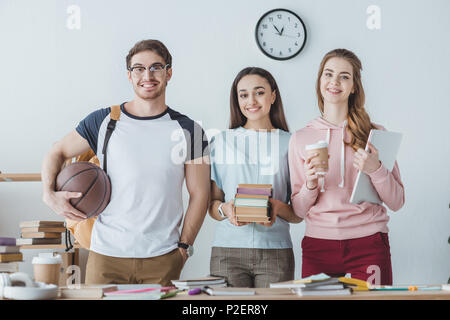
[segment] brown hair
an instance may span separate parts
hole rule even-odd
[[[285,117],[280,92],[274,77],[267,71],[261,68],[255,67],[247,67],[239,72],[233,82],[230,94],[230,123],[229,128],[232,129],[245,125],[247,118],[242,113],[239,106],[237,90],[237,85],[242,78],[247,75],[258,75],[264,78],[269,82],[272,92],[275,90],[276,98],[271,107],[269,115],[272,125],[276,128],[289,132],[288,126]]]
[[[170,53],[164,44],[158,40],[154,40],[150,39],[151,40],[143,40],[135,44],[130,50],[126,58],[126,66],[128,70],[130,68],[131,60],[134,55],[140,52],[148,50],[152,51],[156,53],[163,58],[166,64],[169,64],[170,68],[172,65],[172,57]]]
[[[348,109],[347,124],[351,137],[350,143],[345,142],[346,145],[350,145],[355,151],[359,148],[365,149],[368,138],[371,129],[375,129],[375,126],[371,123],[370,118],[364,107],[365,101],[365,95],[361,79],[362,64],[358,57],[352,52],[346,49],[336,49],[327,53],[322,60],[319,69],[316,85],[316,90],[318,101],[318,105],[322,116],[324,112],[324,103],[320,88],[320,79],[326,62],[331,58],[336,57],[343,58],[351,64],[353,68],[353,85],[354,93],[351,93],[348,99]]]

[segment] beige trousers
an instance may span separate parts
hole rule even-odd
[[[90,285],[95,284],[154,284],[158,283],[164,286],[168,286],[172,285],[171,280],[175,280],[179,278],[183,265],[183,258],[178,248],[168,253],[160,256],[148,258],[122,258],[106,256],[90,251],[89,254],[86,269],[86,276],[85,283]]]

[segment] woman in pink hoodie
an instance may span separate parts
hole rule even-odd
[[[289,164],[292,189],[291,202],[296,215],[304,219],[306,224],[305,236],[302,241],[302,277],[320,273],[325,273],[331,276],[342,276],[349,272],[352,277],[383,285],[392,284],[392,272],[387,224],[389,220],[386,209],[383,205],[366,202],[359,204],[353,204],[349,202],[358,171],[361,170],[369,176],[379,196],[386,206],[395,212],[404,205],[404,190],[397,163],[390,173],[378,159],[378,152],[373,145],[369,145],[369,152],[364,151],[371,128],[386,130],[381,126],[372,123],[364,108],[365,97],[361,79],[361,62],[355,54],[345,49],[336,49],[326,54],[320,65],[316,87],[319,108],[321,116],[311,121],[306,127],[299,130],[292,135],[289,145]],[[313,155],[307,156],[305,146],[321,140],[328,141],[329,169],[323,180],[319,178],[316,167],[319,163]]]

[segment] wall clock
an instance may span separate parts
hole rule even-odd
[[[256,25],[255,32],[255,36],[258,47],[265,55],[273,59],[280,60],[285,60],[290,59],[298,55],[305,46],[307,35],[305,26],[302,20],[298,15],[291,11],[286,9],[275,9],[265,13],[259,20]]]

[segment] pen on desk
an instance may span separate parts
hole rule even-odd
[[[414,291],[407,288],[374,288],[370,290],[373,291]]]
[[[411,286],[397,287],[390,286],[386,286],[379,288],[373,288],[370,290],[379,291],[418,291],[435,290],[439,290],[443,289],[439,286],[425,286],[409,285]]]
[[[150,291],[159,290],[162,292],[166,292],[176,288],[177,287],[170,286],[168,287],[159,287],[143,289],[129,290],[120,290],[107,293],[110,294],[118,294],[135,293],[147,292]]]
[[[195,288],[188,291],[188,294],[191,295],[196,295],[202,293],[200,292],[205,292],[206,294],[206,289],[210,288],[207,286],[205,286],[200,288]]]
[[[202,292],[202,288],[196,288],[192,289],[188,291],[188,295],[196,295],[201,293]]]
[[[442,287],[440,286],[432,286],[428,287],[418,287],[418,290],[442,290]]]
[[[163,299],[171,297],[176,296],[179,291],[183,291],[181,290],[173,290],[168,292],[167,292],[161,295],[160,298],[161,299]]]

